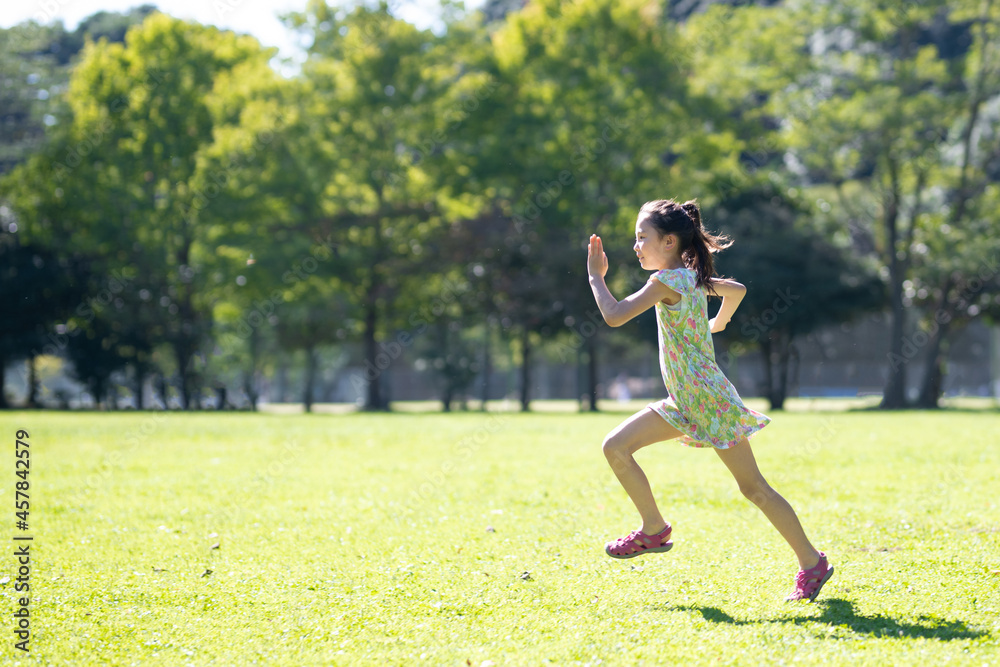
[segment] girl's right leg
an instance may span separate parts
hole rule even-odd
[[[603,443],[603,451],[613,471],[639,512],[642,519],[641,531],[649,535],[655,535],[664,530],[666,523],[658,509],[646,476],[633,457],[634,453],[645,446],[680,436],[680,432],[663,419],[660,415],[650,408],[646,408],[626,420],[606,436]]]
[[[767,518],[795,552],[801,569],[808,569],[817,565],[821,556],[808,539],[795,512],[788,502],[769,485],[759,470],[748,439],[744,437],[738,444],[728,449],[716,449],[717,454],[733,475],[743,495],[760,508]]]

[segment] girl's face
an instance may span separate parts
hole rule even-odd
[[[642,268],[646,270],[656,271],[668,268],[676,240],[673,235],[666,235],[661,237],[659,232],[648,219],[648,214],[641,214],[636,223],[636,241],[634,247]]]

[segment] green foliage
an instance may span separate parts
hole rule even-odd
[[[82,20],[73,32],[67,32],[61,22],[42,26],[32,21],[15,25],[8,29],[0,29],[0,175],[42,147],[46,127],[59,122],[63,112],[62,93],[66,90],[71,64],[88,40],[95,41],[123,42],[126,29],[140,22],[156,9],[151,5],[143,5],[123,14],[112,12],[99,12]]]
[[[206,244],[213,230],[198,219],[199,204],[209,196],[198,171],[199,153],[212,143],[215,129],[210,103],[215,84],[227,72],[253,61],[265,65],[269,56],[255,40],[155,14],[129,32],[126,44],[88,43],[74,72],[67,97],[71,118],[46,147],[8,179],[10,196],[26,238],[59,246],[59,253],[78,253],[95,262],[95,276],[142,267],[134,288],[126,296],[136,307],[117,311],[103,329],[141,331],[151,322],[174,347],[181,376],[182,401],[185,405],[197,395],[195,356],[209,330],[211,314],[207,284],[215,253]],[[76,320],[70,325],[86,329],[89,323]]]
[[[454,154],[444,157],[451,131],[464,119],[455,107],[485,84],[479,73],[465,74],[454,61],[453,47],[461,48],[463,31],[440,38],[391,16],[385,5],[336,11],[321,2],[311,4],[305,13],[291,16],[289,23],[309,32],[314,39],[301,81],[301,97],[308,112],[289,133],[301,165],[303,204],[292,209],[286,223],[332,247],[336,260],[330,263],[326,283],[345,298],[345,332],[353,334],[360,328],[367,362],[374,365],[379,343],[389,339],[389,327],[413,320],[413,312],[432,299],[422,268],[434,259],[427,254],[446,221],[475,215],[479,198],[473,190],[454,187],[454,172],[444,170],[442,164],[456,165]],[[367,407],[383,410],[387,404],[377,375],[368,382]],[[404,294],[411,308],[400,313],[396,310]]]
[[[713,227],[730,235],[737,241],[718,258],[719,275],[732,276],[746,284],[748,291],[721,340],[728,349],[721,355],[723,366],[746,349],[756,347],[761,351],[766,371],[764,393],[770,400],[772,409],[781,409],[786,397],[790,371],[789,360],[794,353],[795,339],[830,324],[851,321],[866,312],[883,308],[885,301],[884,286],[874,265],[851,257],[847,249],[835,245],[818,233],[813,214],[801,200],[789,197],[771,182],[765,182],[729,194],[705,212]]]
[[[635,213],[650,198],[699,198],[711,225],[733,225],[738,245],[729,264],[736,279],[756,285],[737,317],[756,317],[756,297],[793,282],[816,284],[812,296],[769,329],[787,340],[877,302],[881,292],[868,278],[881,263],[895,322],[911,306],[921,307],[926,331],[941,312],[953,316],[934,348],[975,317],[996,315],[996,187],[999,8],[992,3],[808,2],[771,6],[711,4],[704,12],[645,0],[490,3],[482,15],[447,3],[441,34],[413,27],[384,2],[334,6],[315,0],[285,22],[311,43],[301,74],[287,79],[269,67],[273,52],[247,37],[173,19],[144,4],[126,14],[96,13],[73,31],[28,23],[0,33],[1,170],[22,163],[1,181],[3,234],[15,224],[24,243],[53,253],[59,266],[86,267],[82,277],[60,277],[91,297],[125,275],[128,287],[88,317],[63,313],[48,320],[94,337],[138,378],[155,371],[163,342],[172,346],[184,404],[212,374],[257,378],[277,349],[310,351],[360,343],[367,363],[402,333],[421,343],[420,355],[448,370],[456,391],[470,380],[474,341],[494,321],[525,364],[522,384],[530,386],[531,349],[570,337],[594,308],[584,275],[584,239],[603,233],[611,262],[610,285],[620,297],[643,281],[631,250]],[[601,336],[589,336],[578,356],[595,385]],[[783,195],[792,187],[829,209],[816,214]],[[387,395],[376,376],[368,386],[367,405],[385,409]],[[456,322],[470,331],[453,342],[449,333]],[[456,297],[438,310],[443,285]],[[906,331],[892,330],[897,354]]]
[[[20,25],[7,29],[0,29],[0,174],[8,171],[41,146],[44,136],[44,116],[54,104],[50,101],[65,78],[65,74],[59,71],[55,57],[45,49],[53,29],[32,29],[28,26]]]
[[[886,407],[903,407],[906,366],[904,347],[911,333],[903,328],[904,311],[919,293],[925,307],[925,326],[946,337],[947,332],[939,327],[941,315],[975,317],[991,304],[962,295],[969,280],[991,262],[996,225],[989,207],[991,174],[997,144],[995,100],[1000,99],[1000,68],[997,64],[996,39],[1000,9],[992,3],[883,3],[872,9],[868,3],[845,1],[806,6],[812,11],[801,19],[813,38],[810,66],[774,104],[777,113],[788,120],[788,137],[800,175],[807,184],[821,182],[835,185],[844,215],[886,266],[893,324],[890,339],[891,370],[885,392]],[[932,346],[925,377],[932,382],[941,363],[939,339]],[[925,384],[923,405],[936,405],[940,389]],[[962,231],[952,234],[950,229],[969,230],[978,241],[966,243]]]
[[[0,312],[4,314],[0,319],[0,376],[5,372],[7,364],[19,358],[32,358],[43,353],[55,354],[60,351],[65,336],[50,334],[52,327],[69,316],[82,294],[79,284],[70,278],[82,278],[82,269],[59,257],[47,247],[40,245],[23,244],[15,234],[2,234],[0,238]],[[0,378],[0,407],[7,407],[3,378]]]
[[[838,247],[816,232],[815,215],[801,199],[789,197],[769,182],[730,195],[706,211],[706,219],[710,214],[713,226],[735,238],[737,242],[718,257],[719,275],[747,276],[748,292],[736,315],[742,340],[758,340],[763,330],[749,325],[752,319],[757,318],[785,293],[793,295],[788,307],[768,314],[770,324],[765,327],[788,330],[792,335],[806,334],[822,326],[849,320],[867,310],[880,308],[884,303],[884,288],[873,265],[852,257],[842,248]]]

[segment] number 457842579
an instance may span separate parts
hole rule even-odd
[[[30,485],[28,478],[30,467],[30,453],[28,440],[29,436],[28,431],[18,430],[15,451],[16,458],[15,465],[15,475],[21,479],[15,483],[16,493],[15,499],[16,515],[18,521],[17,526],[22,530],[28,530],[27,524],[29,513],[29,492]]]

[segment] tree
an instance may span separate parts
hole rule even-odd
[[[67,32],[59,22],[47,26],[27,21],[0,32],[0,176],[22,163],[32,155],[46,150],[46,127],[49,131],[48,141],[59,142],[65,128],[54,127],[67,118],[66,102],[63,97],[70,75],[70,66],[87,39],[123,42],[125,30],[155,10],[150,4],[123,14],[101,12],[83,20],[73,32]],[[62,353],[66,334],[53,330],[53,325],[65,325],[75,306],[89,308],[79,300],[86,294],[81,285],[95,279],[93,262],[83,261],[80,251],[68,246],[69,237],[38,235],[24,229],[24,220],[31,216],[18,216],[7,207],[0,207],[6,211],[0,241],[10,261],[4,279],[0,280],[0,292],[27,297],[36,288],[27,286],[15,274],[24,271],[28,263],[43,262],[45,269],[32,279],[46,282],[43,311],[20,307],[9,312],[16,314],[4,319],[12,329],[19,331],[20,347],[10,342],[0,344],[0,377],[6,364],[18,357],[28,357],[30,370],[34,368],[33,358],[44,349]],[[140,366],[142,353],[136,350],[133,358]],[[22,242],[16,232],[20,225],[21,235],[33,240]],[[44,182],[41,187],[51,191],[52,182]],[[9,186],[0,185],[0,194]],[[0,386],[0,406],[4,403]]]
[[[522,11],[509,15],[505,25],[494,35],[495,57],[507,103],[492,120],[492,134],[503,138],[494,179],[499,207],[516,222],[510,245],[523,256],[500,275],[512,305],[511,318],[520,329],[524,373],[522,388],[527,389],[531,334],[550,336],[565,329],[568,322],[583,321],[594,304],[583,276],[585,239],[595,231],[619,239],[632,237],[635,214],[642,202],[635,198],[640,191],[653,200],[663,181],[674,176],[661,159],[679,144],[693,124],[688,112],[685,73],[669,54],[677,31],[662,20],[659,4],[640,1],[622,3],[606,0],[566,3],[545,0],[528,4]],[[596,409],[598,336],[585,338],[590,409]]]
[[[109,272],[126,267],[141,267],[143,297],[135,298],[135,309],[122,309],[119,314],[142,313],[135,321],[118,321],[125,328],[156,322],[174,351],[179,376],[182,407],[194,407],[199,390],[196,355],[210,328],[211,307],[204,286],[210,279],[213,254],[205,242],[214,232],[198,220],[199,203],[212,196],[198,179],[199,152],[210,145],[217,129],[208,106],[218,79],[226,72],[252,60],[265,66],[270,54],[253,39],[155,14],[129,32],[125,44],[89,43],[72,77],[68,96],[71,117],[45,152],[25,165],[15,180],[15,206],[30,233],[66,243],[72,235],[73,245]],[[56,183],[56,188],[33,187],[45,183]]]
[[[997,51],[1000,34],[1000,8],[993,2],[953,6],[946,26],[954,33],[968,37],[968,49],[953,55],[949,64],[954,77],[956,122],[949,130],[948,144],[960,150],[941,154],[943,164],[928,197],[943,193],[929,203],[923,217],[925,224],[916,227],[913,249],[914,278],[911,285],[904,284],[904,300],[923,306],[922,328],[914,333],[904,354],[918,347],[914,342],[926,337],[927,352],[922,385],[915,405],[922,408],[936,408],[942,392],[945,360],[951,338],[977,317],[987,316],[995,321],[1000,311],[1000,262],[1000,228],[994,216],[999,204],[994,183],[1000,175],[1000,134],[996,130],[997,117],[988,110],[1000,100],[1000,55]]]
[[[905,408],[910,333],[905,319],[919,263],[915,262],[916,246],[931,247],[930,238],[940,235],[946,218],[930,214],[932,203],[949,208],[948,227],[969,226],[978,207],[973,200],[985,192],[987,166],[995,161],[995,149],[978,150],[975,139],[988,121],[982,117],[986,100],[997,96],[997,65],[995,56],[996,8],[993,3],[886,3],[874,9],[867,4],[847,0],[823,6],[812,5],[808,22],[816,52],[782,107],[800,111],[789,116],[796,159],[807,182],[833,184],[850,219],[853,233],[875,250],[886,267],[891,318],[889,372],[881,407]],[[951,279],[925,289],[947,302]],[[932,349],[928,382],[936,383],[934,367],[940,368],[939,349]],[[930,387],[924,393],[936,403],[936,394]],[[949,195],[933,201],[942,190]],[[957,165],[949,156],[960,155]],[[975,261],[962,272],[975,269]]]
[[[0,29],[0,115],[0,174],[7,172],[41,146],[44,139],[46,115],[54,100],[54,88],[65,82],[66,74],[58,68],[55,57],[45,48],[57,28],[19,25],[8,29]]]
[[[748,291],[724,337],[759,348],[765,370],[764,391],[773,409],[782,409],[788,390],[792,360],[795,356],[795,339],[828,324],[847,321],[867,311],[881,307],[884,302],[883,286],[875,268],[853,258],[850,248],[838,247],[828,241],[803,203],[789,198],[774,183],[762,182],[729,194],[706,211],[706,221],[735,238],[736,243],[718,257],[719,275],[731,275],[747,285]]]
[[[277,315],[276,331],[279,344],[286,351],[302,350],[305,354],[305,374],[302,401],[306,412],[311,412],[314,401],[315,380],[319,367],[319,346],[337,339],[336,333],[339,327],[343,327],[346,307],[341,291],[332,289],[330,281],[311,281],[298,286],[295,290],[298,294]],[[311,291],[315,294],[302,294]]]
[[[193,180],[198,191],[206,194],[195,203],[199,222],[210,231],[204,242],[215,251],[215,271],[204,292],[213,306],[214,336],[218,352],[242,368],[243,387],[254,410],[259,393],[257,382],[266,348],[271,341],[289,351],[305,349],[308,360],[304,402],[310,410],[318,346],[345,338],[344,308],[337,307],[341,300],[335,276],[337,245],[324,226],[323,193],[329,179],[319,171],[313,129],[315,119],[305,112],[312,103],[303,82],[283,79],[262,61],[250,60],[220,75],[213,94],[205,100],[215,126],[214,141],[200,152]]]
[[[310,5],[305,13],[291,17],[290,23],[314,37],[303,73],[311,111],[302,148],[309,155],[312,180],[322,186],[311,190],[313,210],[299,218],[298,229],[328,239],[337,246],[336,280],[359,315],[366,368],[377,368],[387,339],[386,324],[403,290],[419,290],[420,281],[411,273],[443,218],[467,215],[474,211],[463,195],[453,196],[432,177],[431,156],[438,150],[445,122],[441,110],[463,93],[455,85],[464,78],[449,60],[450,55],[436,36],[392,17],[384,2],[375,8],[357,7],[348,13],[338,12],[321,2]],[[379,371],[366,378],[366,410],[384,410],[389,407]]]
[[[34,358],[50,348],[56,351],[47,334],[51,325],[66,317],[81,296],[73,277],[80,270],[41,244],[23,243],[17,233],[7,232],[0,235],[0,311],[0,387],[0,409],[10,407],[7,402],[4,383],[6,365],[15,359],[27,358],[29,369],[27,407],[37,407],[35,389]],[[4,220],[8,228],[12,222]]]
[[[984,317],[995,322],[1000,316],[1000,236],[994,211],[1000,210],[1000,202],[994,185],[977,194],[966,204],[965,223],[954,224],[954,205],[930,206],[926,217],[929,222],[920,226],[915,233],[913,259],[913,279],[904,283],[904,304],[921,312],[919,326],[905,339],[901,357],[892,359],[893,363],[907,364],[913,361],[919,352],[926,353],[920,390],[916,402],[916,407],[930,410],[938,407],[945,380],[945,365],[951,340],[975,319]]]
[[[99,12],[82,20],[74,31],[67,32],[60,21],[46,26],[27,21],[6,29],[0,29],[0,144],[0,174],[6,172],[42,146],[46,127],[58,122],[61,107],[64,103],[61,95],[68,83],[71,64],[88,39],[95,42],[104,39],[113,43],[122,43],[128,28],[139,23],[156,9],[151,5],[143,5],[123,14],[112,12]]]

